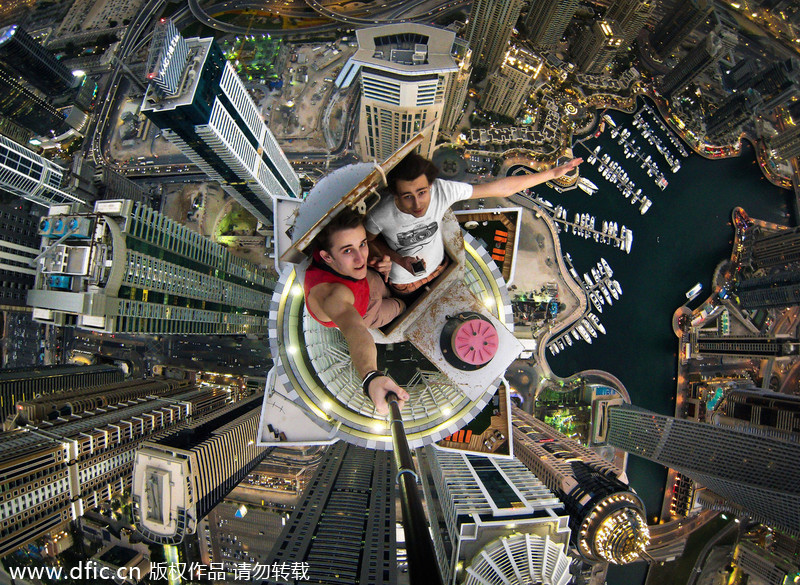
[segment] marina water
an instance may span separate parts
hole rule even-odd
[[[560,239],[563,250],[569,252],[578,274],[588,273],[602,257],[608,261],[624,293],[611,307],[606,303],[601,314],[589,305],[609,332],[598,336],[591,345],[579,340],[555,356],[546,355],[555,373],[565,377],[586,369],[603,369],[618,377],[626,387],[634,404],[670,416],[674,415],[676,385],[677,341],[670,324],[674,310],[686,301],[685,293],[698,282],[704,284],[701,294],[689,305],[692,309],[707,298],[714,269],[720,261],[730,256],[733,230],[730,224],[731,209],[740,205],[752,217],[794,227],[792,192],[774,186],[762,176],[752,146],[747,142],[739,158],[708,160],[694,153],[681,160],[681,169],[674,175],[661,154],[632,126],[633,116],[609,112],[617,126],[629,128],[638,145],[655,160],[670,183],[663,192],[633,158],[626,159],[622,147],[609,135],[610,126],[602,135],[583,143],[592,151],[597,145],[623,168],[653,203],[645,215],[598,172],[598,166],[582,163],[580,172],[600,188],[592,197],[578,189],[560,193],[542,184],[534,192],[554,204],[568,208],[567,219],[573,220],[576,213],[588,213],[596,217],[596,229],[600,229],[604,220],[614,221],[635,231],[631,253],[562,231]],[[651,524],[660,511],[666,476],[665,468],[633,456],[629,458],[628,471],[631,483],[645,502]],[[644,564],[639,567],[615,568],[609,572],[609,584],[643,582]],[[674,156],[679,152],[647,113],[643,116]],[[588,159],[589,151],[576,144],[573,155]]]

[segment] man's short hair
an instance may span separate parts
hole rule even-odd
[[[439,170],[431,161],[415,152],[411,152],[402,159],[387,175],[387,185],[392,194],[397,194],[397,181],[412,181],[416,179],[421,175],[425,175],[430,184],[438,177]]]
[[[330,254],[333,235],[339,231],[356,228],[362,226],[364,221],[364,217],[358,213],[348,208],[345,208],[329,221],[329,222],[316,236],[313,241],[313,249],[317,251],[324,250]]]

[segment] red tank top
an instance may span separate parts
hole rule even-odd
[[[369,306],[369,284],[366,278],[359,280],[355,280],[341,275],[329,269],[324,268],[315,251],[314,260],[307,268],[304,281],[304,292],[306,307],[310,315],[321,324],[326,327],[336,327],[335,323],[331,321],[325,322],[316,317],[311,310],[308,304],[308,296],[311,290],[316,286],[323,283],[339,283],[345,285],[353,292],[354,298],[354,306],[358,313],[363,317],[366,313]]]

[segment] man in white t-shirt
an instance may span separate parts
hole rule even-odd
[[[583,159],[574,159],[562,166],[534,174],[510,176],[477,185],[437,179],[438,168],[431,162],[413,151],[387,174],[387,184],[392,197],[384,197],[368,215],[365,224],[369,243],[378,254],[389,256],[393,263],[388,282],[397,294],[409,295],[437,277],[447,265],[442,234],[442,219],[446,211],[457,201],[494,197],[506,197],[563,175],[579,165]]]

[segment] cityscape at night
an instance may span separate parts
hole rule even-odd
[[[800,583],[800,2],[789,0],[7,0],[0,10],[0,585],[256,583],[265,585],[786,585]]]

